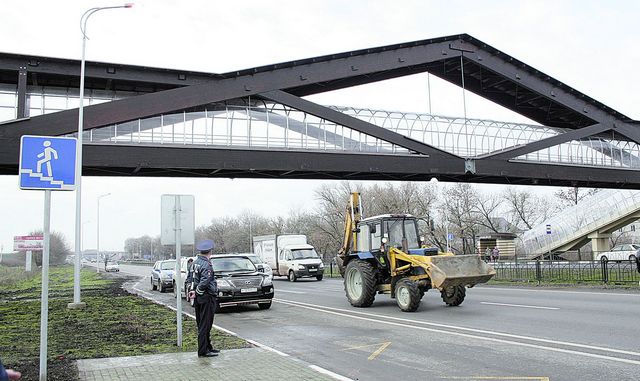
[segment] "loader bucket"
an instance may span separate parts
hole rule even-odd
[[[489,281],[496,273],[495,269],[486,263],[477,255],[469,255],[447,256],[433,256],[429,257],[431,263],[429,276],[431,277],[432,286],[439,289],[443,289],[458,285],[471,286]]]

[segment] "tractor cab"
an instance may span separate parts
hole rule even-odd
[[[376,216],[364,219],[358,224],[358,228],[356,246],[356,251],[360,252],[375,251],[386,251],[391,247],[395,247],[404,251],[421,248],[418,233],[418,229],[415,217],[408,214],[389,214]]]

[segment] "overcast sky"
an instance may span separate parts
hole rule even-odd
[[[376,1],[284,1],[140,0],[133,8],[102,11],[92,16],[88,28],[87,60],[211,72],[222,72],[327,54],[455,34],[467,33],[583,92],[601,102],[635,119],[640,119],[639,96],[635,89],[640,83],[638,38],[640,1]],[[268,216],[283,215],[294,209],[309,209],[314,207],[313,189],[323,182],[313,180],[169,179],[83,177],[83,212],[85,248],[96,248],[96,205],[98,195],[110,192],[101,202],[101,250],[122,250],[126,238],[148,234],[154,236],[160,233],[160,194],[195,194],[197,225],[207,224],[213,217],[238,214],[245,210]],[[80,16],[90,7],[122,4],[114,1],[86,1],[3,0],[0,16],[0,52],[79,59],[81,52]],[[426,74],[310,97],[318,103],[405,111],[428,112]],[[18,190],[18,176],[0,176],[1,199],[0,242],[5,252],[11,250],[14,237],[42,227],[43,192]],[[73,248],[74,230],[74,192],[54,192],[52,199],[52,229],[64,233]],[[463,116],[462,97],[459,89],[432,78],[432,110],[433,114]],[[467,117],[514,121],[526,120],[474,96],[467,95]]]

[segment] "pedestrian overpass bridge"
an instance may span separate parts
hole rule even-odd
[[[427,181],[434,177],[442,181],[535,185],[574,186],[640,189],[640,123],[469,35],[456,35],[275,64],[222,74],[216,74],[93,62],[87,64],[85,85],[88,105],[84,109],[83,175],[120,176],[291,178]],[[77,130],[79,61],[0,53],[0,132],[0,174],[17,174],[19,141],[23,134],[60,136],[73,135]],[[347,107],[325,106],[309,101],[306,96],[419,73],[430,73],[533,120],[532,124],[524,124]]]
[[[613,232],[631,223],[640,218],[640,192],[632,190],[623,190],[605,189],[583,200],[571,207],[563,210],[555,216],[525,232],[520,236],[518,244],[518,255],[524,259],[530,259],[543,257],[548,253],[560,253],[578,249],[590,241],[591,241],[594,254],[610,250],[609,240]],[[547,224],[552,229],[547,233]]]

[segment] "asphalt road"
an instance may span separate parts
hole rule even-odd
[[[271,310],[261,311],[252,306],[235,308],[216,314],[215,324],[292,356],[356,380],[580,380],[636,380],[640,371],[640,293],[626,291],[490,287],[477,287],[468,290],[465,302],[459,307],[447,307],[442,301],[438,292],[431,290],[426,294],[418,311],[403,314],[388,295],[378,295],[372,307],[363,309],[350,306],[344,295],[341,279],[310,280],[304,279],[294,283],[275,278],[276,298]],[[163,294],[151,290],[148,277],[138,282],[138,289],[166,303],[176,303],[171,292]],[[122,265],[121,271],[142,276],[150,275],[150,268]]]

